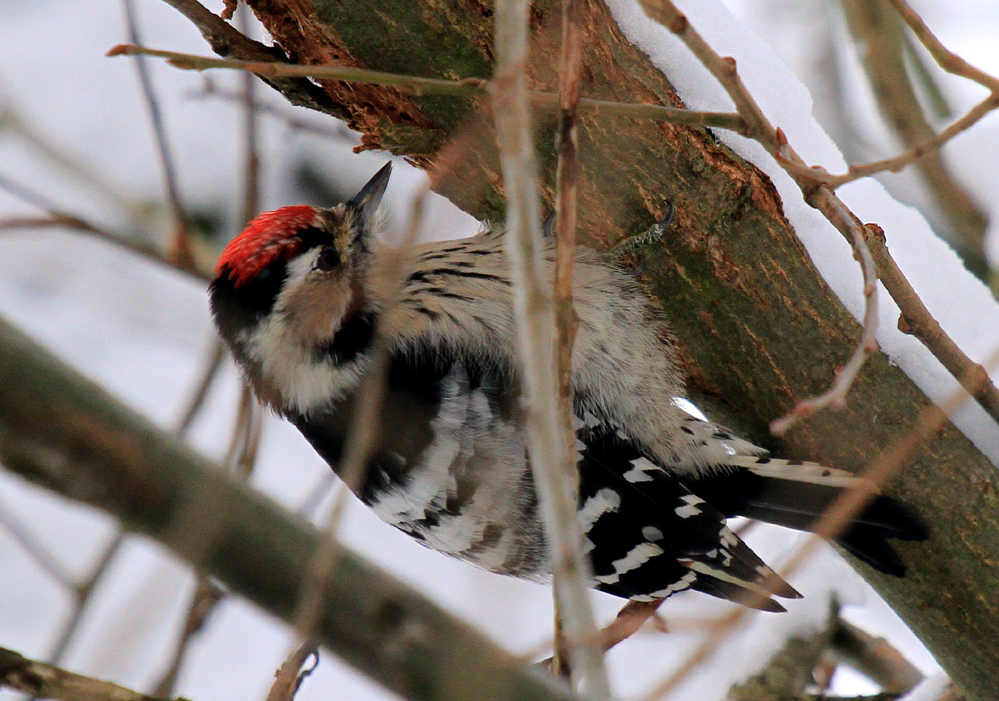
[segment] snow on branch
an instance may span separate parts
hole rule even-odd
[[[771,422],[771,432],[780,436],[800,419],[828,407],[843,406],[852,383],[867,357],[877,350],[877,278],[882,278],[908,325],[919,339],[967,389],[974,379],[974,391],[968,389],[995,421],[999,424],[999,392],[978,366],[945,333],[907,282],[888,252],[883,240],[874,240],[867,230],[833,190],[842,183],[819,168],[809,167],[790,145],[782,131],[771,124],[740,78],[733,58],[720,56],[696,30],[670,0],[640,0],[646,13],[679,37],[724,88],[746,122],[750,137],[759,142],[796,182],[808,204],[820,211],[850,242],[863,269],[865,305],[862,334],[853,354],[827,392],[799,402],[789,414]],[[891,0],[941,65],[947,69],[976,81],[992,90],[992,95],[941,135],[896,160],[899,168],[915,160],[930,148],[937,148],[999,105],[999,81],[972,66],[948,51],[936,40],[919,17],[901,0]]]

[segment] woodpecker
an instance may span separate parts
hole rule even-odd
[[[261,401],[294,424],[335,472],[339,467],[364,376],[371,366],[376,327],[383,333],[389,359],[384,399],[365,476],[354,493],[381,518],[430,548],[500,573],[543,582],[549,575],[549,558],[527,451],[510,277],[500,229],[494,228],[470,238],[416,245],[393,303],[379,239],[379,209],[392,164],[384,166],[351,200],[330,209],[292,205],[259,215],[221,254],[210,290],[211,310],[219,331]],[[596,588],[621,597],[648,602],[688,588],[771,611],[785,610],[773,597],[799,598],[725,523],[737,514],[806,531],[856,477],[842,470],[778,459],[714,423],[693,417],[677,404],[685,386],[668,333],[635,279],[591,249],[576,247],[573,293],[579,325],[571,361],[579,482],[578,512]],[[887,539],[926,539],[927,530],[920,518],[895,500],[879,495],[836,542],[878,571],[904,577],[906,567]],[[553,254],[549,240],[545,266],[551,275]],[[760,583],[769,576],[779,583],[765,591]]]

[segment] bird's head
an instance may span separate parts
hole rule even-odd
[[[240,363],[254,375],[254,366],[267,365],[267,355],[286,355],[292,347],[300,346],[303,352],[314,351],[332,340],[337,332],[366,312],[365,280],[379,220],[378,211],[391,171],[391,164],[386,164],[350,201],[328,209],[306,205],[288,206],[261,214],[227,245],[220,257],[210,289],[212,313],[218,329]]]

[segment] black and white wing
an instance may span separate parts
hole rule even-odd
[[[626,436],[587,413],[585,424],[577,431],[580,477],[580,517],[589,547],[597,588],[609,593],[641,601],[659,599],[688,588],[771,611],[785,610],[770,595],[795,598],[801,596],[774,573],[725,523],[725,516],[705,499],[688,489],[675,474],[668,472],[650,460]],[[773,592],[760,586],[769,577]]]

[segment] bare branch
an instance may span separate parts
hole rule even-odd
[[[325,66],[298,65],[273,61],[245,61],[213,58],[175,52],[157,50],[125,44],[112,47],[107,55],[145,55],[166,58],[172,66],[185,70],[232,69],[249,71],[265,78],[307,77],[390,86],[408,94],[422,95],[485,96],[488,92],[488,80],[477,78],[468,78],[458,81],[390,73],[342,66]],[[649,104],[624,103],[584,98],[580,98],[578,105],[581,110],[598,114],[608,114],[680,124],[721,128],[744,133],[746,128],[743,119],[737,114],[718,112],[701,112]],[[530,91],[530,102],[540,108],[559,109],[559,96],[553,93]]]
[[[107,241],[150,260],[176,268],[187,274],[202,280],[209,279],[206,273],[201,271],[179,266],[174,262],[165,258],[161,252],[155,248],[144,244],[131,237],[102,228],[74,215],[63,213],[48,198],[13,180],[4,174],[0,174],[0,188],[46,212],[47,218],[21,217],[0,220],[0,231],[27,228],[53,227],[73,230]]]
[[[174,219],[174,228],[169,257],[178,267],[196,270],[196,265],[191,247],[187,213],[181,198],[173,155],[166,133],[159,104],[144,57],[136,54],[135,63],[154,135],[169,203]],[[129,39],[135,45],[141,44],[133,0],[122,0]]]
[[[263,496],[233,481],[215,466],[129,408],[0,319],[0,459],[5,467],[60,493],[105,510],[172,549],[178,555],[286,622],[292,619],[308,566],[320,544],[318,532]],[[521,699],[525,701],[575,698],[563,684],[518,664],[515,658],[481,634],[351,552],[342,550],[324,599],[317,638],[353,666],[405,698],[426,699],[427,689],[434,689],[440,701]],[[183,524],[214,521],[199,541],[191,538]]]
[[[74,585],[73,590],[75,597],[71,611],[53,648],[47,660],[53,664],[59,664],[63,659],[78,629],[89,604],[94,591],[105,575],[124,542],[125,538],[124,532],[119,529],[105,546],[86,579]]]
[[[66,569],[58,558],[40,541],[36,539],[30,529],[24,526],[13,514],[9,513],[5,504],[0,500],[0,527],[8,533],[48,576],[64,587],[75,589],[76,585],[74,578]]]
[[[358,135],[341,122],[332,125],[318,124],[311,120],[303,119],[264,100],[258,99],[253,101],[253,109],[259,114],[265,115],[281,121],[289,128],[294,131],[305,132],[340,141],[356,144],[358,140]],[[201,88],[190,93],[190,97],[196,99],[216,98],[230,102],[243,103],[244,98],[241,92],[230,90],[218,85],[211,79],[207,75]]]
[[[994,93],[981,102],[960,118],[933,137],[915,145],[907,152],[895,157],[867,164],[850,166],[847,173],[840,175],[828,175],[824,180],[834,189],[858,179],[886,171],[898,172],[931,151],[938,149],[956,136],[972,127],[988,114],[999,107],[999,93]]]
[[[167,701],[139,693],[112,683],[73,673],[48,664],[26,658],[16,652],[0,647],[0,686],[28,693],[34,696],[61,701]]]
[[[220,338],[212,338],[212,343],[204,361],[202,373],[178,424],[178,433],[185,434],[190,427],[198,413],[203,406],[209,390],[220,369],[224,355],[224,348]]]
[[[772,591],[779,580],[785,579],[802,567],[824,540],[834,540],[865,507],[877,493],[878,488],[902,468],[923,445],[934,437],[948,421],[947,416],[957,410],[969,395],[960,390],[938,404],[931,404],[923,409],[913,427],[897,438],[860,472],[860,479],[849,489],[844,491],[811,528],[814,535],[795,551],[778,573],[767,578],[761,585],[764,590]],[[755,613],[751,608],[738,608],[709,628],[706,638],[683,663],[648,696],[649,701],[661,698],[677,687],[692,671],[705,661],[745,618]],[[986,363],[990,366],[999,363],[999,348]],[[755,593],[753,598],[761,597]]]
[[[656,617],[658,608],[665,600],[656,600],[647,602],[629,601],[618,613],[613,622],[603,628],[600,633],[600,640],[602,648],[607,651],[626,640],[639,631],[648,620]]]
[[[858,56],[871,86],[879,111],[906,148],[912,148],[933,138],[934,130],[924,113],[906,58],[905,26],[889,5],[880,0],[841,0],[849,29],[858,48]],[[942,155],[936,148],[924,152],[915,164],[946,224],[945,234],[972,270],[982,278],[987,274],[988,267],[983,248],[983,237],[988,219],[953,175]]]
[[[590,575],[576,511],[575,476],[565,469],[568,458],[563,424],[559,416],[559,402],[554,377],[552,306],[551,295],[545,280],[536,159],[531,131],[526,74],[528,47],[528,2],[524,0],[498,0],[495,6],[496,27],[495,34],[496,72],[492,83],[494,115],[507,202],[505,246],[510,263],[514,295],[514,307],[527,413],[526,429],[531,466],[548,543],[556,599],[570,654],[572,678],[590,699],[609,699],[610,689],[599,646],[594,615],[589,601]]]
[[[877,224],[868,224],[864,227],[866,240],[878,267],[879,276],[889,293],[903,311],[898,327],[905,333],[910,333],[922,342],[989,415],[999,424],[999,392],[983,366],[971,360],[944,331],[937,320],[932,316],[888,252],[883,230]]]
[[[144,205],[140,201],[128,197],[116,183],[111,182],[100,168],[93,167],[83,159],[76,157],[64,145],[60,144],[37,128],[37,121],[22,113],[12,102],[11,96],[4,93],[0,84],[0,95],[4,104],[0,107],[0,132],[10,132],[62,172],[90,191],[113,203],[122,210],[135,218]]]
[[[168,696],[172,695],[179,674],[185,662],[191,640],[204,629],[209,617],[219,603],[226,594],[217,584],[200,575],[187,612],[183,629],[179,638],[174,645],[169,665],[155,686],[153,693],[159,696]]]
[[[572,288],[576,241],[578,163],[578,129],[577,112],[581,71],[581,33],[585,3],[581,0],[562,0],[562,31],[559,72],[559,88],[560,100],[556,189],[554,293],[555,333],[554,339],[555,379],[557,391],[558,413],[564,445],[562,451],[563,464],[558,467],[574,484],[574,491],[578,493],[578,473],[575,456],[575,436],[572,379],[572,351],[578,324],[578,317],[573,306]],[[558,597],[556,597],[555,651],[552,667],[557,674],[571,677],[570,663],[571,649],[563,649],[562,618]]]
[[[849,362],[826,394],[800,402],[791,413],[772,423],[771,430],[778,434],[786,430],[798,419],[830,406],[842,406],[851,384],[867,357],[877,349],[876,336],[878,324],[876,270],[859,221],[829,188],[821,184],[787,142],[782,131],[771,124],[740,78],[733,58],[720,56],[696,30],[670,0],[639,0],[647,16],[663,25],[680,38],[723,87],[735,104],[738,113],[746,122],[749,136],[761,144],[787,171],[802,190],[806,202],[823,213],[830,222],[847,238],[861,263],[864,279],[865,310],[862,336]]]
[[[850,232],[854,249],[859,255],[864,276],[865,311],[861,338],[847,364],[841,369],[829,390],[821,395],[803,400],[796,405],[790,413],[771,422],[770,429],[774,435],[781,436],[798,420],[828,407],[840,408],[845,406],[848,391],[867,358],[879,349],[876,336],[879,323],[876,294],[877,288],[877,268],[867,243],[866,230],[840,200],[826,190],[823,197],[828,196],[827,218],[840,228],[847,228]]]
[[[260,209],[259,202],[259,193],[260,161],[258,143],[258,121],[255,91],[255,82],[253,74],[246,72],[242,75],[241,98],[243,105],[244,169],[244,198],[242,216],[242,224],[247,224],[256,216]],[[249,30],[250,10],[245,4],[238,17],[241,33],[245,36]]]
[[[917,13],[911,9],[906,0],[888,0],[896,9],[904,20],[938,63],[946,71],[967,78],[981,85],[989,90],[994,94],[999,92],[999,79],[973,66],[956,54],[947,49],[936,37]]]

